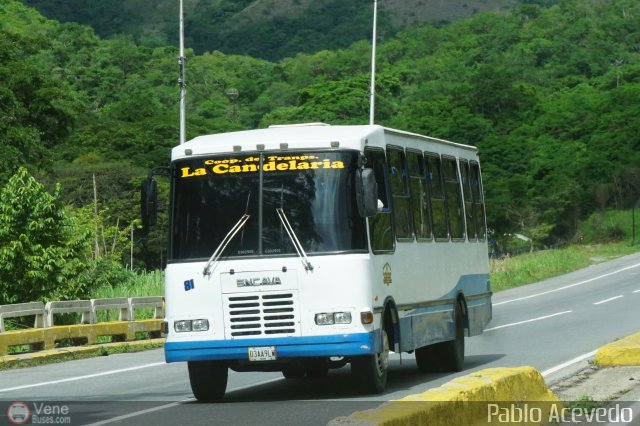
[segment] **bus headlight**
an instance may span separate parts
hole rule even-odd
[[[193,331],[194,332],[199,332],[208,331],[209,327],[209,323],[207,319],[197,319],[195,320],[182,320],[174,322],[174,329],[176,333],[189,332]]]
[[[178,333],[184,332],[188,332],[192,331],[192,321],[190,320],[182,320],[178,321],[174,321],[174,330]]]
[[[337,312],[335,313],[334,314],[334,320],[336,324],[350,324],[352,320],[350,312]]]
[[[319,313],[315,315],[315,321],[317,325],[322,325],[345,324],[350,324],[352,321],[351,312],[335,312],[333,313]]]
[[[196,319],[198,320],[193,320],[192,325],[192,329],[195,333],[196,332],[208,331],[209,327],[209,323],[207,319]]]
[[[330,325],[334,324],[334,318],[332,313],[319,313],[315,315],[315,321],[317,325]]]

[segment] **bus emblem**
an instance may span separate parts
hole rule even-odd
[[[386,262],[383,267],[383,284],[388,285],[392,284],[392,279],[391,268],[390,263]]]
[[[263,277],[262,278],[256,277],[257,278],[238,279],[236,282],[238,287],[266,286],[267,285],[281,285],[282,283],[280,277]]]

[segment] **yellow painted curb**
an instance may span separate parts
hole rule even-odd
[[[640,366],[640,333],[637,333],[616,341],[615,341],[600,348],[595,355],[595,359],[598,364],[602,366]]]
[[[104,348],[128,347],[135,348],[140,346],[159,345],[164,344],[165,338],[150,339],[124,342],[114,342],[95,345],[79,346],[59,348],[21,354],[0,356],[0,366],[16,364],[22,363],[27,364],[32,362],[49,361],[76,355],[92,355],[99,356]]]
[[[328,424],[335,426],[344,425],[375,426],[438,425],[446,426],[461,425],[485,425],[492,412],[496,423],[503,423],[498,416],[502,414],[512,421],[516,415],[529,415],[528,421],[520,424],[545,424],[552,415],[562,410],[563,404],[547,387],[540,373],[534,368],[525,366],[512,368],[490,368],[457,378],[435,389],[386,403],[375,409],[356,412],[347,417],[338,417]],[[536,422],[538,414],[542,421]]]
[[[137,332],[154,332],[160,334],[162,319],[149,319],[147,320],[125,321],[119,321],[90,324],[79,324],[11,331],[0,333],[0,356],[7,356],[10,346],[29,345],[34,349],[45,350],[56,348],[56,341],[68,339],[85,339],[88,345],[95,345],[98,336],[119,336],[120,340],[135,341]]]

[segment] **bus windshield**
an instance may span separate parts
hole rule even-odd
[[[309,254],[362,251],[367,251],[365,221],[358,213],[355,197],[355,177],[359,154],[355,151],[320,151],[282,154],[268,153],[196,157],[175,161],[172,166],[173,174],[170,261],[209,258],[229,232],[244,214],[250,216],[221,254],[223,258],[296,255],[296,250],[276,210],[282,209],[303,249]]]

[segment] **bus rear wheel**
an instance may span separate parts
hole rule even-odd
[[[438,352],[438,356],[444,372],[458,372],[464,370],[464,356],[465,348],[463,314],[461,302],[457,302],[455,312],[455,340],[439,343],[436,348]]]
[[[439,372],[441,368],[440,363],[438,358],[438,354],[436,350],[435,345],[430,345],[422,347],[415,349],[415,356],[418,369],[422,373],[430,373]]]
[[[351,362],[351,370],[358,386],[363,393],[372,394],[383,392],[386,386],[388,372],[389,356],[389,343],[386,330],[382,327],[381,331],[382,337],[382,352],[375,354],[355,357]]]
[[[226,364],[218,361],[191,361],[187,363],[191,388],[196,399],[201,402],[210,402],[217,401],[222,399],[226,391],[228,376],[228,368]]]
[[[416,361],[419,371],[423,373],[446,372],[455,372],[462,371],[464,367],[464,354],[465,350],[463,314],[461,302],[457,302],[454,314],[455,328],[455,336],[454,340],[442,342],[426,346],[416,349],[415,354]]]

